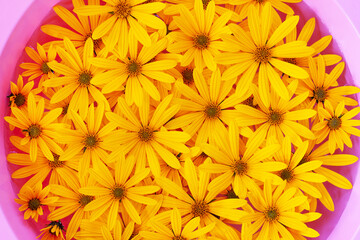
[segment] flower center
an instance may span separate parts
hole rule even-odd
[[[187,239],[181,236],[175,236],[171,239],[174,240],[185,240]]]
[[[99,141],[99,140],[96,135],[90,135],[86,136],[84,140],[85,148],[91,148],[96,147],[96,146]]]
[[[65,116],[67,114],[69,106],[69,104],[65,105],[62,109],[62,111],[61,115]]]
[[[233,170],[235,174],[242,175],[246,173],[247,169],[247,163],[241,160],[237,160],[234,164],[233,166]]]
[[[153,137],[153,132],[155,131],[153,131],[148,127],[143,127],[138,133],[138,137],[139,137],[141,141],[146,142],[150,141]]]
[[[203,49],[207,49],[210,42],[210,38],[204,34],[200,34],[193,38],[194,46],[194,47],[202,50]]]
[[[332,117],[330,120],[329,119],[327,124],[331,131],[332,130],[336,130],[340,128],[342,123],[342,120],[340,118],[333,116],[335,117]]]
[[[26,130],[28,133],[31,139],[32,138],[37,138],[39,137],[41,133],[41,129],[39,125],[37,124],[33,124],[27,129],[29,130]]]
[[[211,0],[202,0],[204,10],[205,9],[206,9]]]
[[[116,7],[115,14],[120,18],[127,18],[131,13],[131,6],[125,1],[120,2],[118,5],[116,5],[115,9]]]
[[[288,62],[288,63],[296,65],[297,61],[296,62],[296,58],[284,58],[283,61]]]
[[[193,69],[187,68],[185,70],[184,69],[182,73],[181,73],[183,77],[183,80],[184,84],[189,85],[193,83],[194,82],[193,73]]]
[[[266,63],[270,60],[271,56],[271,53],[269,48],[267,47],[258,47],[254,52],[254,60],[259,63]]]
[[[15,103],[17,107],[19,107],[25,104],[26,100],[26,97],[22,94],[20,93],[16,95],[14,99],[14,103]]]
[[[90,196],[82,194],[81,194],[79,198],[78,204],[79,202],[81,205],[81,207],[84,207],[95,199],[95,197],[94,196]]]
[[[322,87],[316,87],[313,91],[313,99],[314,97],[318,104],[319,101],[320,102],[324,102],[327,97],[327,91]]]
[[[60,220],[58,221],[53,221],[48,225],[49,229],[49,233],[55,236],[59,236],[61,231],[64,230],[64,227]]]
[[[54,153],[52,153],[54,157],[54,160],[52,161],[49,160],[48,162],[49,166],[53,169],[60,167],[61,167],[65,164],[64,163],[63,161],[59,161],[59,158],[60,156]]]
[[[277,220],[279,218],[279,214],[278,209],[274,207],[272,207],[268,208],[264,213],[265,217],[265,219],[270,222]]]
[[[80,84],[80,85],[85,86],[91,85],[90,84],[90,82],[92,78],[93,77],[91,73],[87,71],[84,72],[80,74],[79,73],[79,78],[78,80]]]
[[[209,212],[209,208],[208,204],[203,201],[196,201],[192,206],[192,213],[194,216],[195,217],[202,217]]]
[[[283,114],[277,111],[271,110],[269,114],[268,115],[268,121],[270,124],[271,125],[278,125],[282,123],[283,121]]]
[[[31,199],[28,203],[28,208],[30,208],[30,210],[34,211],[38,209],[39,208],[41,204],[39,199],[35,198],[33,199]]]
[[[40,67],[40,69],[44,74],[48,74],[51,70],[49,66],[48,67],[47,62],[43,62]]]
[[[293,179],[294,175],[293,176],[293,171],[289,169],[284,169],[280,172],[280,176],[283,180],[287,180],[285,181],[289,182]]]
[[[116,185],[115,185],[112,190],[112,194],[114,198],[120,200],[121,202],[121,200],[125,195],[125,188],[124,186]]]
[[[127,70],[129,75],[133,77],[135,77],[139,75],[141,71],[141,64],[134,60],[131,60],[127,65]]]
[[[210,104],[206,106],[204,112],[207,118],[212,119],[220,117],[221,110],[220,106],[216,105],[218,104],[211,103]]]

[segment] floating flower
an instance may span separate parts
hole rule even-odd
[[[42,233],[36,238],[42,237],[41,238],[41,240],[65,240],[64,236],[63,235],[64,227],[61,221],[51,221],[49,225],[41,230]]]

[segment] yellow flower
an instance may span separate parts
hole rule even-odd
[[[93,48],[94,50],[93,42],[89,39],[85,45],[83,54],[81,58],[73,43],[66,37],[64,40],[65,49],[58,47],[58,53],[63,61],[59,63],[55,61],[49,62],[48,65],[55,71],[64,76],[55,77],[44,82],[44,87],[63,87],[53,95],[50,102],[52,104],[60,102],[69,96],[72,96],[68,108],[74,110],[75,112],[79,111],[80,115],[83,119],[86,117],[90,103],[94,99],[99,104],[105,104],[106,109],[110,109],[108,102],[102,93],[92,84],[93,77],[99,74],[99,70],[94,67],[89,61],[89,58],[94,56]]]
[[[51,221],[49,225],[48,223],[48,226],[40,230],[42,232],[37,238],[41,237],[41,240],[65,240],[64,236],[63,235],[64,227],[61,222],[62,221]]]
[[[184,53],[181,62],[181,66],[187,66],[194,60],[196,67],[202,70],[205,66],[214,72],[217,66],[213,57],[221,52],[219,52],[220,36],[230,30],[225,25],[229,20],[233,12],[229,11],[222,14],[219,18],[214,21],[215,13],[215,5],[214,1],[209,2],[206,10],[204,10],[202,0],[195,0],[194,7],[194,11],[193,15],[186,7],[180,7],[180,17],[175,15],[173,22],[181,29],[178,31],[173,31],[168,36],[174,39],[174,43],[172,43],[168,46],[167,50],[172,53]]]
[[[215,198],[227,187],[220,185],[208,191],[208,187],[210,179],[210,174],[201,171],[198,173],[191,159],[186,157],[184,169],[185,176],[184,176],[189,188],[189,195],[184,189],[165,177],[159,177],[155,178],[157,184],[166,192],[175,197],[168,196],[164,196],[163,208],[178,208],[184,218],[189,219],[200,217],[200,222],[201,226],[207,226],[215,222],[217,223],[211,233],[217,233],[222,232],[223,236],[228,236],[233,233],[229,231],[220,224],[220,222],[214,215],[224,218],[236,221],[246,214],[244,211],[236,209],[245,205],[246,201],[242,199],[226,199],[220,200]],[[234,239],[230,237],[226,239]]]
[[[300,234],[309,237],[318,237],[319,233],[312,229],[307,227],[305,223],[308,219],[308,216],[295,211],[296,207],[297,207],[304,203],[307,199],[305,196],[294,196],[296,192],[296,188],[290,188],[284,191],[285,186],[285,182],[274,189],[269,180],[265,182],[263,190],[262,190],[256,185],[249,194],[249,199],[254,208],[255,212],[244,216],[241,220],[243,223],[254,222],[247,230],[247,235],[250,236],[259,231],[258,239],[279,239],[279,233],[282,238],[287,240],[294,239],[294,237],[289,229],[293,229],[299,231]]]
[[[81,16],[95,16],[110,13],[112,16],[98,26],[91,35],[95,39],[99,39],[108,33],[106,47],[111,52],[117,43],[120,50],[120,56],[125,58],[129,45],[133,43],[133,42],[129,40],[129,32],[132,32],[137,40],[145,46],[150,47],[151,43],[151,40],[146,30],[141,24],[148,26],[155,29],[162,29],[166,27],[163,21],[155,16],[153,15],[165,8],[165,3],[156,2],[150,3],[143,3],[146,1],[120,0],[107,0],[105,5],[91,5],[75,7],[74,12]]]
[[[275,160],[284,163],[288,166],[286,168],[278,172],[278,174],[286,183],[286,188],[290,188],[293,187],[301,190],[305,193],[313,197],[317,198],[321,198],[321,192],[317,188],[313,186],[313,183],[324,183],[327,179],[321,174],[312,172],[317,170],[322,164],[322,161],[313,161],[300,164],[301,160],[303,159],[307,150],[309,143],[307,140],[300,145],[298,147],[294,153],[292,153],[292,148],[291,143],[287,137],[285,137],[282,143],[282,149],[274,155]]]
[[[352,118],[357,115],[360,111],[360,107],[355,108],[347,112],[346,112],[344,100],[337,105],[335,111],[332,105],[325,101],[325,108],[320,108],[319,113],[324,117],[323,121],[322,118],[312,129],[315,133],[317,137],[317,143],[321,143],[326,137],[329,137],[328,141],[328,145],[330,154],[333,154],[338,147],[342,152],[344,149],[344,144],[351,148],[352,146],[352,142],[350,138],[350,135],[360,136],[360,130],[353,126],[360,126],[360,120],[353,120]]]
[[[19,199],[15,199],[15,203],[21,204],[20,211],[25,211],[24,216],[25,221],[30,218],[33,218],[37,223],[39,215],[43,215],[43,211],[42,206],[54,206],[59,198],[55,197],[47,197],[49,193],[49,186],[42,189],[42,185],[40,182],[35,185],[31,187],[27,185],[20,189],[20,191],[18,194]]]
[[[163,224],[156,221],[149,222],[155,232],[145,231],[140,231],[140,236],[144,238],[149,240],[156,239],[166,240],[181,239],[181,240],[186,239],[197,239],[210,232],[215,226],[215,222],[204,227],[200,227],[200,217],[196,217],[192,219],[187,223],[185,225],[182,229],[183,223],[179,210],[175,207],[171,212],[171,230]]]
[[[147,161],[151,170],[152,174],[156,176],[160,175],[160,168],[158,154],[171,168],[179,169],[180,165],[179,161],[174,154],[164,147],[168,147],[182,153],[188,153],[189,149],[183,144],[191,138],[187,133],[176,131],[166,131],[161,129],[165,123],[179,111],[180,106],[176,105],[169,108],[168,107],[172,99],[172,95],[168,95],[157,107],[152,116],[150,114],[150,106],[149,97],[145,97],[145,103],[139,107],[139,117],[126,103],[124,99],[120,97],[118,101],[118,106],[123,117],[117,114],[107,111],[106,116],[110,122],[115,124],[121,129],[115,132],[106,140],[105,144],[109,149],[113,151],[109,156],[108,161],[113,162],[120,155],[127,154],[134,155],[137,161],[136,166],[137,171],[145,166]]]
[[[312,109],[315,107],[317,110],[319,107],[324,108],[324,103],[328,101],[334,108],[339,102],[344,101],[345,105],[354,106],[358,105],[357,101],[348,97],[343,96],[348,95],[355,94],[360,92],[360,88],[353,86],[337,86],[337,80],[340,76],[344,70],[345,64],[342,62],[335,66],[328,76],[326,73],[325,64],[326,62],[323,56],[319,55],[316,62],[313,58],[309,58],[308,63],[309,61],[310,78],[304,79],[299,82],[299,87],[297,92],[301,93],[305,91],[310,92],[308,101],[306,103],[306,107]],[[324,116],[318,116],[321,118]]]
[[[72,159],[76,155],[82,152],[82,158],[79,162],[79,172],[81,176],[85,176],[91,164],[95,164],[102,161],[106,161],[108,154],[105,149],[104,142],[109,136],[109,135],[116,127],[115,125],[110,123],[103,125],[104,110],[104,106],[101,104],[95,108],[93,104],[90,104],[89,111],[86,120],[86,125],[85,123],[78,114],[71,110],[70,111],[70,115],[75,127],[75,130],[68,129],[63,132],[62,136],[58,138],[58,141],[64,144],[67,144],[67,148],[61,156],[60,154],[60,160],[64,161]]]
[[[25,50],[27,54],[35,63],[22,63],[21,62],[20,67],[27,70],[21,74],[23,75],[21,76],[30,76],[28,81],[31,81],[41,76],[38,87],[41,89],[42,85],[44,81],[55,76],[53,69],[49,68],[48,62],[54,61],[57,55],[55,48],[51,45],[50,46],[47,52],[47,54],[43,46],[38,43],[37,44],[37,52],[33,49],[29,47],[26,47]]]
[[[276,175],[270,172],[278,171],[287,167],[284,163],[277,162],[266,160],[271,158],[280,148],[280,144],[269,145],[261,149],[258,147],[263,143],[258,141],[257,145],[252,145],[246,146],[239,136],[239,131],[235,123],[231,123],[228,132],[219,139],[218,142],[219,150],[215,145],[205,144],[202,146],[202,150],[217,163],[210,163],[201,165],[199,168],[206,172],[211,173],[222,174],[217,177],[209,184],[208,189],[211,190],[219,186],[226,188],[231,184],[236,195],[243,199],[247,196],[248,188],[250,191],[256,180],[264,182],[266,178],[270,178],[280,183],[281,179]]]
[[[232,120],[237,116],[236,111],[233,109],[235,105],[242,102],[246,97],[236,94],[231,94],[231,92],[234,81],[222,81],[219,68],[212,74],[208,84],[201,71],[196,68],[193,73],[196,88],[198,92],[196,92],[191,88],[181,82],[177,82],[175,85],[179,91],[186,99],[176,99],[176,102],[180,103],[183,113],[165,125],[166,128],[171,129],[176,129],[181,128],[192,136],[198,133],[195,145],[208,142],[208,140],[212,143],[219,133],[226,131],[225,124],[229,125]]]
[[[293,15],[294,13],[293,9],[285,3],[298,3],[302,1],[303,0],[232,0],[228,2],[233,5],[237,5],[242,8],[241,9],[240,15],[240,19],[243,19],[249,15],[250,15],[249,11],[252,6],[255,6],[256,8],[260,8],[264,7],[265,4],[270,3],[273,8],[281,12],[285,13],[289,15]]]
[[[271,92],[271,96],[268,100],[270,105],[266,106],[259,96],[259,90],[253,85],[253,92],[259,106],[259,109],[254,108],[247,105],[241,104],[237,105],[236,108],[239,112],[236,119],[238,126],[243,127],[256,125],[260,125],[249,140],[248,145],[249,145],[253,142],[262,142],[270,136],[275,136],[280,142],[284,135],[290,137],[292,143],[293,143],[297,146],[303,142],[300,136],[309,139],[315,139],[315,135],[309,130],[309,128],[297,122],[299,120],[305,120],[312,117],[316,114],[316,110],[308,109],[295,110],[308,96],[309,93],[307,92],[295,97],[289,101],[283,99],[274,94],[274,91]],[[296,80],[290,84],[286,90],[289,92],[289,95],[293,95],[297,85]]]
[[[86,211],[91,211],[90,221],[96,220],[108,210],[107,224],[110,230],[114,229],[119,212],[120,207],[126,211],[121,214],[127,214],[135,223],[139,224],[143,223],[137,211],[134,206],[133,202],[148,205],[155,205],[157,202],[153,199],[143,195],[148,195],[157,192],[160,188],[154,185],[136,186],[148,176],[150,172],[150,168],[143,168],[133,175],[131,176],[135,163],[135,159],[131,156],[126,159],[122,158],[115,163],[114,175],[112,174],[107,166],[101,163],[97,164],[95,168],[90,170],[90,175],[100,186],[92,186],[82,187],[79,191],[80,193],[91,196],[95,196],[95,200],[86,205],[84,209]]]
[[[40,99],[39,103],[36,104],[34,95],[31,92],[28,97],[27,110],[23,111],[17,108],[13,107],[12,112],[15,117],[5,117],[5,120],[10,124],[22,130],[25,136],[21,141],[21,145],[25,145],[26,143],[30,142],[30,160],[35,162],[37,155],[38,147],[40,149],[46,158],[52,161],[54,160],[53,152],[60,155],[63,151],[61,147],[55,142],[60,133],[66,126],[65,124],[55,123],[54,122],[61,113],[62,109],[58,108],[51,111],[44,115],[44,99]]]
[[[87,39],[92,39],[94,45],[94,49],[95,53],[99,53],[99,52],[104,46],[103,42],[101,38],[95,40],[92,35],[93,31],[103,22],[107,19],[103,16],[98,16],[86,17],[78,15],[77,17],[72,14],[72,12],[63,7],[58,5],[53,8],[55,12],[71,29],[52,24],[48,24],[41,26],[41,30],[45,33],[51,36],[56,38],[61,39],[69,38],[77,49],[82,53]],[[85,6],[84,1],[77,0],[73,0],[72,3],[75,8]],[[47,42],[44,46],[52,44],[56,46],[64,47],[63,41],[51,41]],[[88,0],[88,5],[100,5],[100,0]]]
[[[67,228],[66,235],[66,239],[72,239],[78,230],[83,219],[89,219],[90,213],[84,211],[84,207],[95,199],[95,197],[87,195],[81,194],[79,191],[80,188],[89,186],[90,185],[94,185],[94,181],[90,178],[83,178],[79,177],[81,178],[69,179],[67,180],[67,184],[60,184],[62,185],[52,184],[50,186],[50,192],[54,194],[59,197],[59,199],[56,204],[57,209],[56,209],[49,214],[47,218],[52,221],[57,220],[63,219],[71,215],[71,219]],[[67,185],[68,187],[64,187]]]
[[[243,73],[236,90],[242,92],[248,89],[258,69],[259,69],[259,77],[258,84],[260,91],[260,97],[266,106],[270,106],[268,97],[269,93],[269,82],[278,95],[287,100],[290,98],[285,86],[276,69],[292,77],[303,79],[309,77],[308,73],[303,69],[293,64],[281,60],[278,58],[290,58],[309,57],[314,51],[314,49],[306,46],[306,42],[302,41],[294,41],[289,43],[278,45],[296,26],[299,20],[298,16],[291,16],[278,26],[274,32],[270,35],[270,30],[272,26],[272,13],[271,4],[267,2],[260,12],[253,6],[249,6],[249,12],[248,23],[250,30],[250,35],[242,29],[239,25],[233,24],[228,25],[235,36],[224,36],[223,39],[228,52],[222,53],[215,58],[218,64],[226,65],[235,64],[227,69],[223,74],[223,80],[234,79]]]
[[[54,160],[50,160],[45,157],[42,152],[38,152],[35,162],[31,161],[29,153],[29,144],[21,145],[21,138],[17,136],[13,136],[9,138],[13,146],[25,153],[12,153],[8,154],[7,159],[9,163],[15,164],[22,167],[18,169],[12,173],[12,178],[19,179],[26,178],[32,176],[25,184],[32,186],[38,183],[43,183],[50,173],[49,184],[57,184],[66,185],[67,182],[71,180],[77,179],[78,160],[72,158],[71,161],[59,161],[59,156],[53,152]]]
[[[138,44],[136,40],[130,42],[129,56],[122,57],[119,54],[120,48],[116,51],[114,51],[114,54],[120,61],[115,61],[108,58],[94,58],[90,60],[92,64],[100,68],[107,70],[103,73],[96,76],[92,79],[92,83],[102,88],[102,92],[106,94],[123,89],[123,83],[126,86],[125,93],[126,102],[131,106],[134,102],[138,106],[143,104],[144,95],[143,91],[147,92],[155,101],[160,101],[160,94],[151,79],[162,82],[168,83],[172,83],[175,81],[174,77],[162,71],[176,67],[176,60],[156,60],[152,61],[159,53],[165,49],[169,41],[165,38],[158,41],[158,36],[155,32],[150,47],[143,46],[139,52],[138,49]]]

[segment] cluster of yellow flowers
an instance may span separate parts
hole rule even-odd
[[[341,153],[345,146],[352,147],[351,135],[360,136],[360,120],[353,119],[360,111],[357,101],[345,96],[360,92],[359,88],[351,86],[338,86],[338,80],[345,67],[339,55],[321,53],[331,42],[331,36],[326,36],[309,45],[315,26],[314,18],[308,20],[299,33],[297,27],[299,18],[287,3],[298,3],[302,0],[169,0],[165,1],[123,0],[72,0],[73,10],[55,5],[54,10],[63,21],[61,26],[48,24],[40,28],[53,40],[25,50],[31,61],[19,65],[25,70],[15,84],[11,82],[11,116],[4,117],[14,132],[9,139],[18,150],[9,154],[7,158],[10,163],[20,166],[12,175],[13,179],[27,179],[16,200],[26,219],[33,218],[36,222],[41,214],[51,223],[42,230],[42,239],[87,239],[126,240],[131,239],[188,240],[193,239],[260,240],[301,239],[318,237],[319,233],[305,224],[319,219],[321,214],[316,212],[318,200],[329,210],[334,211],[334,203],[323,183],[327,181],[339,188],[349,189],[353,186],[347,179],[326,167],[350,165],[358,160],[356,156]],[[28,77],[25,85],[22,77]]]

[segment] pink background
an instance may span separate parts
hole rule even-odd
[[[41,21],[48,13],[53,5],[54,5],[60,0],[0,0],[0,90],[0,98],[5,102],[9,87],[9,79],[13,78],[13,72],[18,59],[13,56],[20,56],[26,44],[32,33],[38,26]],[[360,69],[359,65],[360,47],[360,35],[358,31],[360,30],[360,1],[356,0],[303,0],[317,15],[317,20],[321,21],[327,26],[329,33],[333,35],[337,45],[346,61],[347,67],[346,77],[351,75],[353,81],[360,87]],[[0,141],[0,155],[2,158],[0,161],[0,239],[12,240],[23,239],[35,239],[36,235],[31,229],[31,225],[22,220],[23,214],[17,211],[18,205],[13,203],[13,199],[17,196],[13,192],[12,183],[10,178],[7,164],[5,160],[5,145],[7,144],[1,136]],[[327,230],[328,240],[360,240],[360,179],[357,175],[349,179],[353,182],[354,188],[349,195],[347,206],[343,203],[344,210],[335,228]],[[0,132],[4,133],[4,122],[2,117],[5,113],[4,104],[3,102],[0,109]],[[353,168],[357,168],[360,164],[356,164]]]

